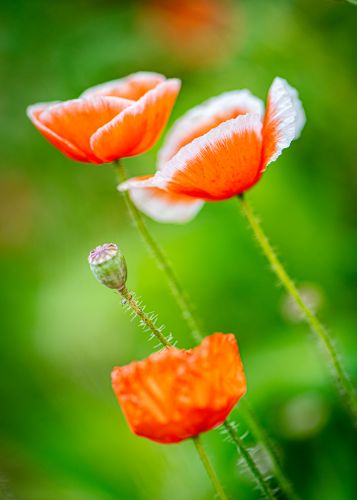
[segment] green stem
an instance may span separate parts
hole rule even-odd
[[[118,291],[122,296],[131,309],[147,327],[151,332],[159,341],[163,346],[167,347],[171,347],[174,345],[170,341],[161,331],[144,311],[137,302],[134,298],[132,293],[128,291],[125,286]]]
[[[173,347],[173,343],[166,337],[162,333],[155,325],[154,323],[135,299],[132,293],[128,291],[125,286],[118,291],[130,308],[141,321],[159,341],[164,347]],[[228,500],[226,495],[215,471],[210,461],[201,441],[200,436],[196,436],[192,438],[204,467],[220,500]]]
[[[142,215],[131,200],[129,193],[126,191],[122,193],[125,199],[126,204],[131,217],[140,234],[154,256],[159,266],[167,276],[173,296],[177,303],[181,311],[183,317],[186,321],[195,340],[199,343],[203,335],[201,329],[192,309],[188,298],[176,276],[172,267],[168,259],[161,248],[152,236],[146,225]],[[127,178],[123,164],[119,161],[115,163],[118,180],[120,182],[124,182]]]
[[[276,478],[282,489],[288,497],[293,500],[297,500],[298,498],[290,482],[285,475],[282,469],[279,457],[274,446],[265,430],[256,419],[255,415],[246,399],[241,399],[239,406],[240,413],[242,416],[247,426],[257,440],[255,441],[262,443],[272,463],[273,470]]]
[[[225,493],[219,480],[213,467],[203,446],[202,441],[200,436],[195,436],[197,437],[192,438],[195,445],[197,451],[200,457],[202,462],[219,498],[222,500],[229,500]]]
[[[239,436],[234,427],[234,425],[228,418],[223,425],[231,439],[236,445],[239,451],[252,472],[257,483],[261,490],[269,499],[273,500],[277,497],[274,492],[271,488],[268,482],[264,477],[256,464],[254,459],[251,454],[248,448],[244,445],[243,441]]]
[[[243,195],[238,196],[243,214],[246,218],[261,249],[271,265],[273,271],[279,279],[281,283],[294,300],[303,314],[311,329],[316,335],[323,348],[331,367],[333,377],[339,390],[339,394],[350,412],[355,425],[357,425],[357,401],[356,392],[340,361],[332,340],[328,332],[304,301],[294,282],[289,276],[277,256],[261,226],[259,221],[252,208]]]

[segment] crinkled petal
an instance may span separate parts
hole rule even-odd
[[[202,433],[222,424],[232,409],[246,391],[246,382],[236,340],[234,335],[218,333],[205,338],[199,346],[191,350],[181,350],[174,348],[168,348],[145,359],[113,370],[112,375],[112,385],[129,425],[134,433],[162,443],[175,443]]]
[[[298,97],[297,91],[288,84],[284,79],[277,77],[273,82],[268,93],[267,106],[263,127],[263,166],[264,168],[270,163],[276,160],[280,155],[282,150],[290,146],[292,140],[298,138],[305,123],[306,119],[302,104]]]
[[[136,102],[111,121],[99,129],[91,138],[91,146],[96,155],[104,161],[111,161],[115,159],[133,156],[143,153],[150,149],[158,139],[168,119],[180,88],[180,81],[176,79],[171,79],[161,83],[147,93]]]
[[[138,72],[119,79],[111,81],[91,87],[82,93],[81,97],[106,96],[111,96],[120,97],[136,101],[147,92],[166,80],[165,76],[158,73],[150,72]]]
[[[225,122],[180,149],[178,153],[166,164],[164,168],[155,174],[152,185],[178,193],[206,200],[221,200],[229,198],[245,191],[257,182],[261,174],[261,155],[262,145],[261,130],[262,124],[259,115],[247,114]]]
[[[175,123],[166,137],[164,144],[159,153],[159,169],[177,153],[179,149],[189,143],[194,139],[203,135],[223,122],[237,117],[242,114],[253,113],[263,117],[264,105],[262,101],[253,95],[247,90],[238,90],[224,93],[218,96],[214,97],[191,109],[178,120]]]
[[[71,100],[48,106],[37,116],[37,120],[45,127],[58,136],[62,138],[81,152],[88,161],[96,163],[102,163],[101,159],[95,155],[90,146],[90,141],[91,135],[103,125],[109,122],[126,108],[131,106],[134,102],[129,100],[115,97],[105,97],[100,96],[89,99],[79,99]]]
[[[194,218],[203,205],[203,200],[199,200],[188,196],[178,194],[162,189],[155,187],[151,187],[148,182],[150,176],[132,178],[119,187],[120,190],[128,190],[131,198],[137,208],[151,218],[159,222],[166,223],[185,223]]]

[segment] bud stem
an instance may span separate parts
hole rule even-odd
[[[173,345],[163,334],[155,325],[154,323],[150,318],[144,311],[125,286],[117,292],[125,299],[131,309],[150,330],[152,334],[156,337],[163,346],[168,347],[172,347]]]
[[[305,319],[316,336],[323,348],[331,367],[332,374],[341,397],[352,417],[354,424],[357,425],[357,398],[355,389],[352,384],[341,363],[332,339],[328,332],[304,301],[295,284],[288,274],[277,256],[261,226],[259,221],[251,206],[243,195],[239,195],[238,199],[241,205],[241,209],[243,214],[247,220],[262,251],[269,262],[273,271],[276,275],[281,283],[294,300],[303,314]]]

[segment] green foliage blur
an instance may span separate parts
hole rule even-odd
[[[308,117],[302,136],[273,163],[249,197],[286,266],[313,303],[334,337],[347,368],[357,381],[357,307],[356,298],[357,266],[356,75],[356,6],[341,0],[250,0],[218,3],[224,10],[222,19],[214,17],[203,37],[196,36],[200,24],[171,26],[158,7],[159,2],[3,0],[0,7],[0,124],[1,130],[0,247],[1,307],[0,364],[0,498],[22,500],[204,500],[213,498],[212,488],[190,442],[166,447],[131,435],[110,387],[111,367],[146,357],[156,346],[125,313],[116,294],[99,285],[88,270],[87,255],[94,246],[111,241],[119,244],[128,261],[128,287],[136,291],[184,347],[193,345],[188,331],[172,298],[165,279],[131,225],[117,189],[113,167],[84,165],[69,160],[43,139],[24,114],[27,104],[74,98],[89,86],[145,69],[181,78],[183,86],[169,123],[208,97],[233,89],[247,88],[263,99],[275,75],[282,76],[298,89]],[[356,434],[338,399],[314,340],[272,275],[240,213],[237,200],[207,204],[193,222],[180,226],[159,224],[148,220],[148,225],[165,250],[196,307],[207,332],[234,332],[239,342],[248,381],[247,399],[275,442],[285,467],[303,500],[340,500],[357,498]],[[202,438],[231,498],[254,499],[259,497],[233,446],[215,430]],[[124,161],[131,175],[153,172],[160,143],[145,155]],[[245,444],[255,446],[249,434]],[[239,422],[239,404],[234,414]]]

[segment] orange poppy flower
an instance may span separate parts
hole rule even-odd
[[[246,381],[236,339],[233,334],[216,333],[204,339],[200,345],[190,350],[183,350],[172,347],[151,355],[147,359],[114,369],[112,373],[112,386],[130,427],[135,434],[162,443],[175,443],[209,430],[222,424],[232,409],[246,391]]]
[[[305,115],[297,93],[285,80],[276,77],[269,91],[265,115],[262,101],[246,90],[228,92],[207,101],[191,110],[175,123],[168,135],[159,154],[158,169],[155,175],[133,178],[119,186],[119,190],[129,190],[134,203],[146,214],[161,222],[186,222],[194,216],[206,201],[224,200],[247,191],[258,182],[268,164],[275,160],[290,143],[299,136],[305,122]]]
[[[77,161],[100,164],[126,157],[135,156],[145,152],[154,145],[166,124],[180,88],[180,81],[176,79],[167,80],[163,75],[146,72],[140,72],[115,81],[110,82],[88,89],[77,99],[61,102],[42,103],[30,106],[27,111],[28,116],[36,127],[50,142],[67,156]]]

